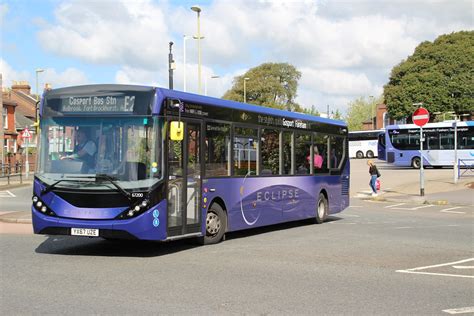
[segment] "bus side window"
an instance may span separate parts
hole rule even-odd
[[[311,140],[311,135],[307,134],[297,133],[295,136],[295,160],[296,174],[310,174],[310,164]]]
[[[313,133],[313,159],[314,169],[313,169],[315,174],[321,173],[325,173],[328,171],[327,164],[327,135],[319,133]]]
[[[272,129],[262,129],[261,136],[261,152],[262,170],[261,174],[272,174],[274,175],[279,174],[279,167],[280,161],[279,154],[280,156],[279,141],[279,131]]]
[[[229,164],[230,158],[230,124],[214,123],[206,123],[205,150],[205,165],[206,177],[230,176],[230,168]]]

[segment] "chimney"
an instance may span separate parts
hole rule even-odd
[[[21,91],[26,94],[29,95],[31,94],[31,87],[28,82],[29,81],[13,81],[12,90],[15,91]]]

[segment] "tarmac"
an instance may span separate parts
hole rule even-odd
[[[372,197],[369,191],[357,192],[351,195],[352,198],[358,198],[364,200],[368,200],[384,202],[401,202],[417,204],[451,205],[456,206],[472,206],[474,209],[474,176],[459,179],[455,185],[453,179],[445,177],[441,179],[431,180],[425,182],[425,196],[420,196],[419,182],[407,183],[389,190],[382,190],[376,197]],[[0,215],[0,221],[5,223],[32,224],[31,214],[31,210],[24,211],[2,212]],[[21,184],[18,179],[12,179],[8,186],[5,181],[0,181],[0,191],[13,189],[19,187],[32,185],[32,176],[28,179],[23,179]]]

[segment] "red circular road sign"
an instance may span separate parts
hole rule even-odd
[[[428,110],[422,107],[420,107],[413,113],[412,118],[413,123],[421,127],[430,121],[429,120],[430,116]]]

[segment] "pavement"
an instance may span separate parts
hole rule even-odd
[[[357,192],[356,197],[366,200],[371,200],[393,202],[406,202],[422,204],[448,205],[461,206],[474,206],[474,177],[468,178],[461,178],[455,185],[452,178],[445,178],[425,181],[424,190],[424,196],[421,196],[420,186],[419,182],[406,183],[398,187],[383,189],[383,179],[381,190],[377,197],[372,197],[370,191]]]
[[[351,195],[351,197],[365,200],[393,202],[398,202],[424,204],[463,206],[470,206],[474,207],[474,176],[459,179],[455,185],[452,178],[444,175],[443,176],[425,181],[425,196],[420,196],[419,182],[410,182],[391,188],[384,189],[384,181],[382,176],[382,189],[377,197],[372,197],[370,191],[361,191]],[[29,209],[24,211],[0,212],[0,222],[7,223],[28,224],[32,224],[31,214],[31,210]],[[0,191],[7,190],[23,186],[32,186],[32,178],[24,180],[22,184],[21,182],[12,180],[10,185],[0,183]]]

